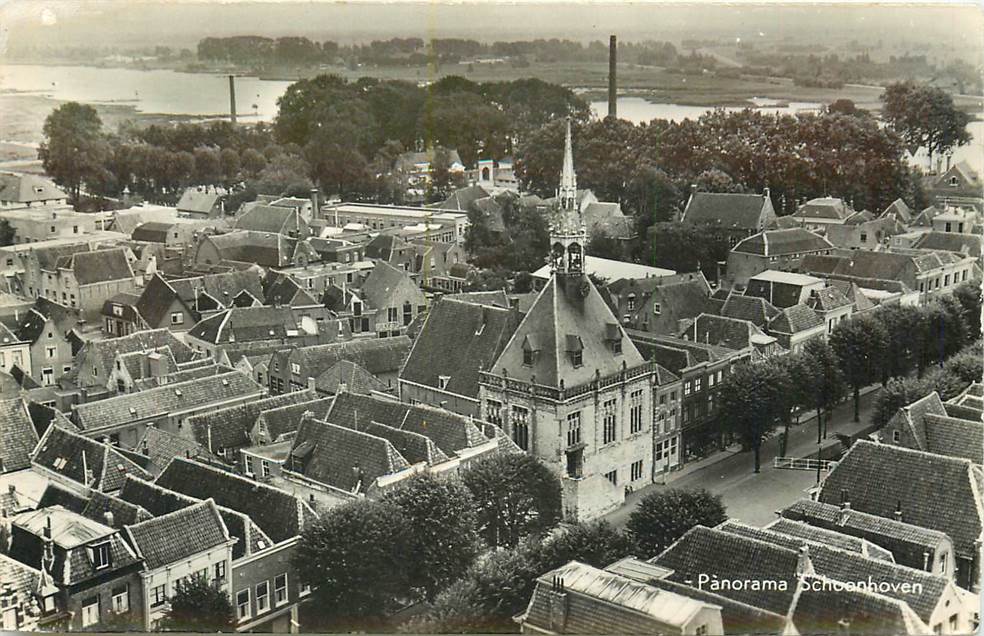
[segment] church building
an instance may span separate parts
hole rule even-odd
[[[551,232],[551,277],[491,367],[479,374],[481,418],[500,425],[520,447],[552,467],[561,478],[565,520],[582,521],[599,517],[624,503],[626,490],[652,483],[653,465],[653,383],[657,381],[656,365],[644,359],[583,269],[587,232],[577,199],[570,126],[568,122],[563,168]]]

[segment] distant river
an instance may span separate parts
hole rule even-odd
[[[228,79],[226,75],[205,73],[186,73],[167,70],[141,70],[79,66],[0,65],[0,93],[19,93],[44,96],[55,100],[128,105],[140,113],[208,116],[213,115],[223,116],[229,113]],[[264,80],[254,77],[236,77],[237,109],[239,116],[246,121],[270,121],[276,114],[276,102],[292,82],[286,81]],[[696,118],[710,109],[704,107],[650,102],[640,97],[624,96],[618,99],[619,116],[636,123],[658,118],[678,121],[688,118]],[[984,122],[974,122],[969,125],[975,142],[956,151],[956,160],[964,160],[984,175]],[[791,102],[780,105],[774,100],[753,98],[749,100],[765,112],[793,113],[817,111],[819,103]],[[42,138],[39,125],[36,130],[19,133],[18,138],[7,141],[35,144]],[[607,101],[591,102],[592,110],[601,117],[607,113]]]

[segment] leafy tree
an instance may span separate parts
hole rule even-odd
[[[808,396],[812,407],[817,412],[817,443],[820,444],[825,433],[824,414],[831,410],[842,398],[846,388],[836,355],[828,343],[824,340],[815,338],[806,343],[803,350],[803,363],[794,368],[794,381],[802,394]]]
[[[923,340],[922,354],[918,370],[921,374],[924,369],[931,364],[941,367],[947,357],[957,352],[967,343],[967,329],[963,318],[964,310],[960,302],[951,296],[940,296],[931,303],[920,308],[926,330]]]
[[[884,104],[882,112],[883,119],[909,144],[926,147],[931,161],[934,154],[947,152],[955,147],[970,143],[971,137],[966,128],[972,117],[955,107],[951,96],[942,89],[909,81],[889,85],[881,97]]]
[[[514,279],[513,284],[513,292],[520,294],[528,293],[533,291],[533,277],[529,271],[520,271]]]
[[[451,172],[452,165],[450,152],[446,148],[439,146],[434,149],[430,180],[427,191],[427,202],[437,202],[446,200],[454,191],[455,187],[460,184],[455,181],[455,175]]]
[[[604,231],[598,230],[592,235],[586,247],[586,252],[588,255],[615,260],[621,260],[623,256],[623,251],[622,246],[618,239],[608,236]]]
[[[239,154],[233,148],[225,148],[220,151],[220,168],[224,181],[228,184],[232,184],[239,176],[242,166]]]
[[[845,98],[841,98],[834,101],[827,106],[826,111],[832,113],[836,113],[858,117],[872,117],[871,112],[857,107],[854,101]]]
[[[260,193],[265,194],[281,195],[292,187],[298,186],[309,191],[314,185],[309,177],[310,167],[306,161],[301,157],[285,153],[281,153],[274,156],[260,173],[254,182],[255,189]]]
[[[962,310],[962,314],[968,336],[976,338],[981,334],[982,293],[980,284],[973,281],[969,281],[960,284],[953,291],[953,298],[957,300],[961,306]]]
[[[254,178],[260,174],[267,165],[267,161],[263,154],[257,150],[252,148],[247,148],[243,153],[241,157],[241,167],[248,177]]]
[[[349,629],[374,625],[392,609],[394,600],[408,592],[407,549],[407,522],[399,508],[394,505],[371,500],[358,500],[328,510],[304,531],[293,557],[293,564],[302,582],[312,586],[314,601],[311,606],[317,613],[320,627],[337,626]]]
[[[953,378],[954,383],[959,385],[958,393],[974,382],[981,382],[984,375],[984,363],[982,363],[982,357],[981,342],[977,342],[947,359],[942,368],[942,373],[947,376]]]
[[[178,583],[176,591],[169,600],[169,608],[161,622],[161,631],[202,632],[235,632],[235,621],[233,609],[226,592],[215,583],[210,583],[203,577],[192,577]]]
[[[643,555],[650,556],[658,555],[693,527],[699,525],[710,527],[716,526],[726,520],[726,511],[720,497],[702,489],[692,491],[677,489],[668,489],[654,492],[642,498],[637,508],[631,513],[627,526],[627,530]]]
[[[481,549],[481,542],[476,529],[475,505],[469,491],[459,481],[439,480],[429,475],[414,477],[404,486],[389,492],[383,497],[383,502],[395,505],[402,512],[407,536],[403,557],[411,587],[423,590],[424,596],[430,600],[442,589],[461,576],[474,561]]]
[[[110,150],[102,128],[102,123],[95,109],[90,105],[68,102],[56,108],[48,115],[43,126],[44,139],[39,148],[39,157],[46,172],[67,189],[72,199],[78,201],[84,184],[97,179],[110,156]]]
[[[924,316],[918,307],[893,305],[886,307],[881,307],[871,315],[874,320],[881,323],[888,338],[888,345],[882,367],[882,382],[883,386],[891,377],[905,376],[915,368],[921,356],[922,345],[927,331],[924,325]]]
[[[783,386],[783,377],[777,364],[767,362],[756,364],[744,364],[733,367],[732,372],[722,381],[717,390],[718,413],[723,429],[732,431],[738,434],[746,447],[752,449],[754,457],[754,473],[760,472],[760,449],[763,438],[771,431],[782,416],[784,404],[781,398]]]
[[[721,193],[740,193],[744,192],[744,188],[740,183],[735,183],[732,177],[721,170],[715,168],[711,168],[700,173],[695,180],[696,189],[700,192]]]
[[[859,405],[861,388],[881,379],[881,366],[889,345],[889,337],[882,323],[870,317],[862,316],[854,319],[840,322],[830,335],[829,343],[837,358],[845,380],[853,390],[854,421],[859,422]]]
[[[655,224],[648,229],[648,236],[642,251],[642,259],[644,263],[681,272],[692,272],[700,269],[709,280],[717,280],[717,262],[726,260],[730,247],[727,232],[722,228],[711,225],[693,225],[675,222]]]
[[[561,493],[559,479],[540,461],[528,454],[500,454],[477,462],[462,472],[461,478],[466,487],[470,490],[475,501],[479,532],[489,546],[515,546],[523,537],[541,535],[555,526],[561,518]]]
[[[633,540],[625,533],[615,528],[607,521],[601,520],[585,523],[579,523],[568,528],[544,541],[537,555],[538,565],[537,569],[544,572],[557,568],[573,560],[579,561],[599,568],[603,568],[633,553],[635,548]]]
[[[219,184],[222,180],[222,168],[220,151],[214,148],[201,147],[194,150],[194,177],[197,182],[201,184]]]

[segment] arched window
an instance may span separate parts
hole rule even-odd
[[[481,173],[481,177],[482,181],[488,181],[490,177],[490,171],[488,167],[483,167]]]

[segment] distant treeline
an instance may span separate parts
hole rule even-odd
[[[572,40],[540,39],[525,41],[500,41],[488,43],[468,39],[450,38],[425,40],[420,38],[395,38],[345,46],[333,41],[317,42],[304,37],[269,38],[258,36],[236,36],[221,38],[205,38],[199,42],[197,49],[199,61],[250,65],[265,64],[296,65],[329,64],[366,64],[392,66],[416,66],[432,63],[453,63],[501,58],[513,62],[605,62],[608,55],[608,42],[594,41],[586,44]],[[619,43],[619,59],[624,62],[658,66],[678,66],[682,64],[699,64],[705,68],[714,66],[714,58],[698,55],[692,50],[689,55],[681,54],[673,44],[668,42],[648,41],[639,43],[627,42]]]

